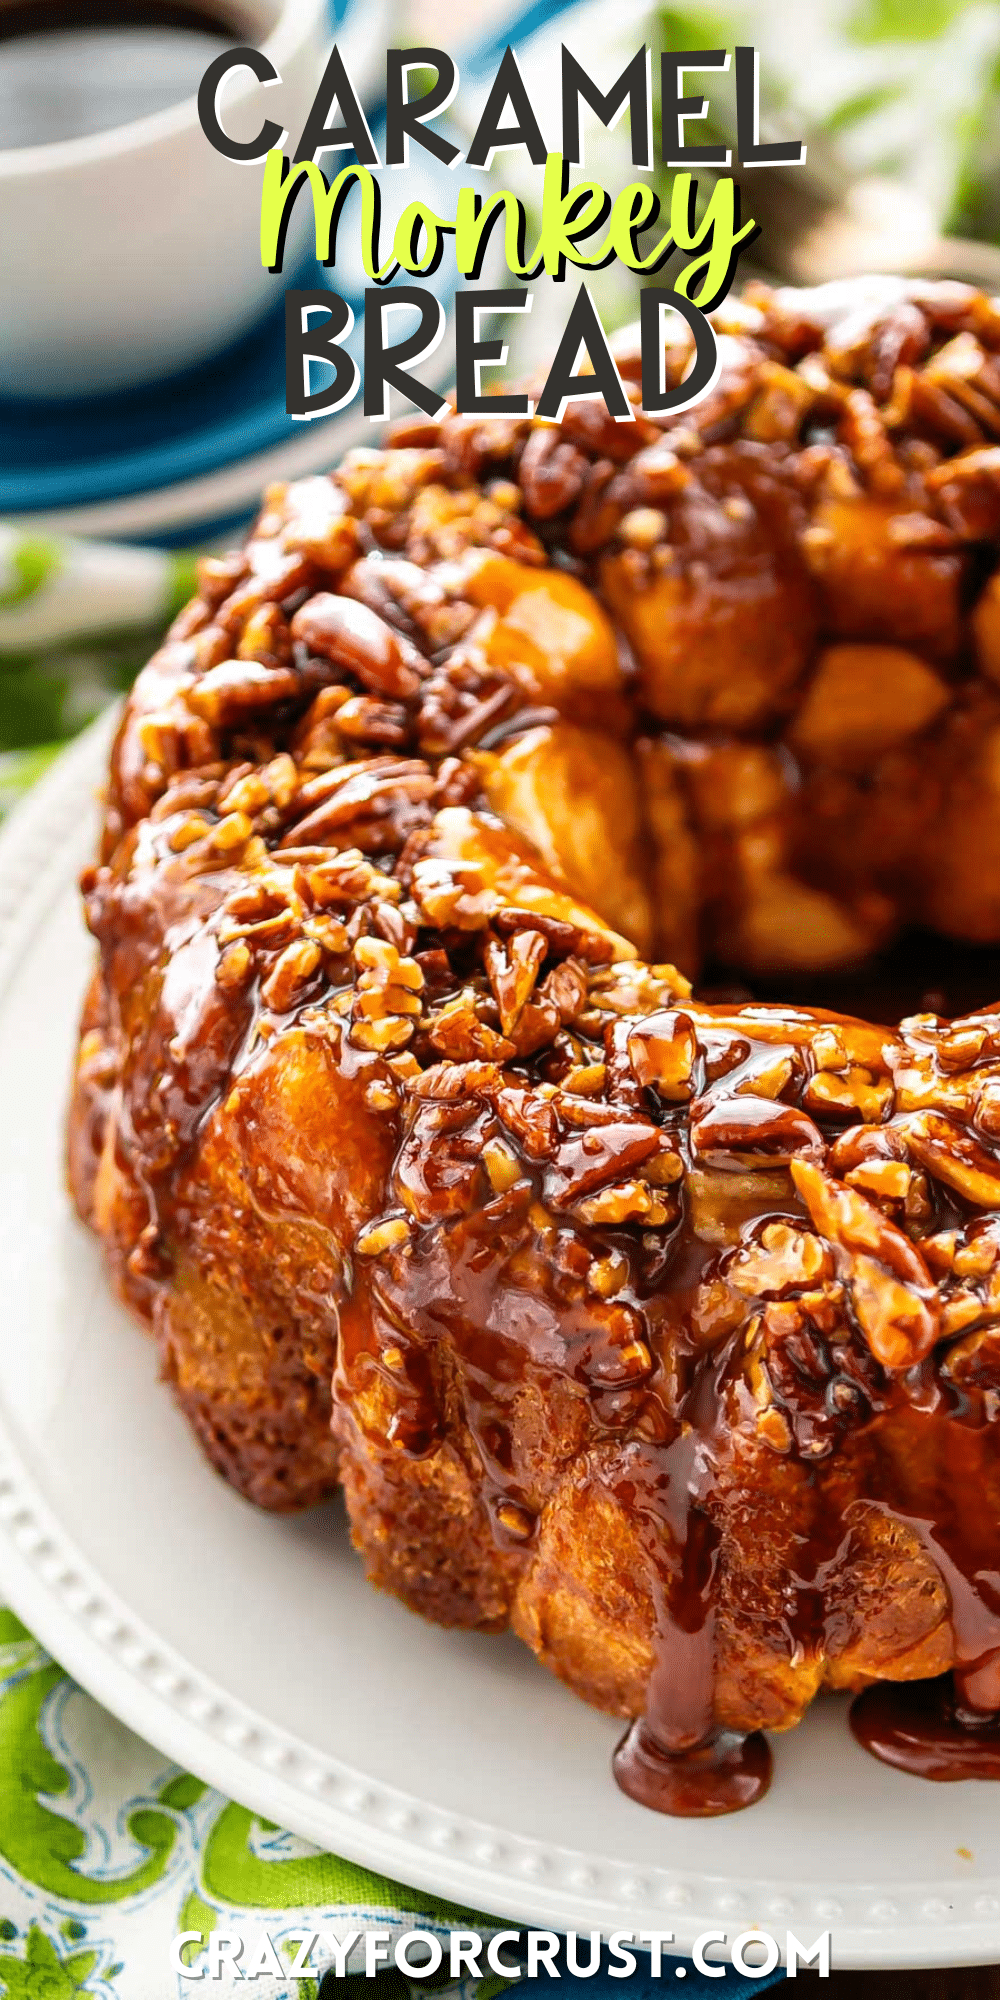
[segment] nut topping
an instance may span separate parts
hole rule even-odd
[[[824,992],[907,933],[1000,945],[1000,306],[962,285],[879,281],[807,294],[759,285],[717,311],[720,371],[709,395],[680,417],[642,412],[638,341],[615,339],[635,421],[615,424],[592,398],[555,423],[443,415],[348,456],[336,476],[271,487],[244,553],[202,562],[199,592],[131,691],[112,755],[100,856],[82,884],[99,960],[81,1028],[71,1139],[72,1186],[127,1299],[155,1328],[165,1374],[216,1465],[254,1500],[289,1509],[345,1488],[353,1533],[376,1581],[445,1623],[516,1631],[587,1697],[678,1742],[791,1723],[818,1687],[956,1675],[960,1707],[1000,1710],[1000,1622],[988,1584],[1000,1571],[1000,1015],[988,1004],[953,1021],[946,991],[893,1029],[803,1004],[696,998],[707,966],[737,992]],[[691,345],[675,327],[664,380],[681,381]]]
[[[892,1371],[908,1368],[929,1352],[940,1336],[939,1320],[933,1304],[934,1286],[925,1262],[909,1239],[857,1191],[840,1184],[810,1161],[792,1160],[791,1176],[817,1231],[837,1248],[842,1273],[848,1283],[858,1322],[875,1358]]]

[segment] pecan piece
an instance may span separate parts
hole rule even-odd
[[[483,1109],[477,1102],[420,1102],[414,1121],[396,1162],[394,1182],[403,1205],[418,1221],[427,1222],[467,1212],[478,1198],[484,1178],[482,1158],[484,1142]]]
[[[290,943],[280,955],[261,989],[261,998],[267,1006],[279,1013],[286,1012],[301,1000],[321,965],[322,953],[318,944],[312,940],[301,938]]]
[[[539,1000],[554,1007],[562,1025],[567,1026],[575,1020],[584,1005],[587,995],[587,974],[583,964],[572,956],[565,959],[551,970],[538,988]]]
[[[423,658],[414,644],[389,626],[370,606],[356,599],[325,592],[313,596],[293,615],[292,634],[314,652],[356,675],[375,695],[404,700],[416,694],[426,667]]]
[[[554,1157],[558,1141],[558,1130],[555,1112],[551,1099],[526,1089],[507,1087],[499,1090],[496,1099],[496,1109],[505,1126],[514,1135],[529,1158],[538,1161],[548,1161]]]
[[[548,950],[547,940],[538,931],[526,929],[514,934],[506,947],[492,939],[487,942],[484,955],[487,974],[499,1010],[502,1032],[509,1037],[518,1024],[534,989],[539,970]]]
[[[413,1079],[412,1094],[417,1099],[441,1102],[454,1102],[471,1097],[490,1097],[499,1087],[502,1081],[502,1070],[494,1063],[473,1061],[466,1063],[443,1062],[431,1066]]]
[[[292,651],[291,636],[287,621],[280,607],[274,603],[266,603],[250,614],[237,648],[237,657],[241,659],[254,659],[273,668],[290,665]]]
[[[336,723],[339,734],[351,741],[375,748],[400,749],[406,747],[410,732],[406,709],[400,703],[382,701],[370,696],[349,696],[338,709]]]
[[[337,481],[327,476],[317,476],[299,480],[289,487],[283,497],[284,524],[282,540],[287,549],[301,552],[323,570],[339,572],[355,558],[359,542],[359,524],[351,515],[348,495]]]
[[[518,474],[527,513],[537,520],[547,520],[571,507],[580,495],[588,462],[582,451],[562,437],[557,427],[540,426],[532,431],[521,457]]]
[[[652,1154],[660,1150],[661,1141],[659,1128],[618,1116],[613,1122],[587,1125],[581,1133],[563,1139],[546,1174],[545,1197],[556,1207],[564,1207],[594,1192],[605,1184],[629,1175]],[[589,1100],[577,1100],[587,1110],[605,1108],[590,1105]]]
[[[725,1269],[725,1275],[730,1285],[749,1297],[773,1297],[788,1288],[814,1285],[831,1277],[833,1268],[832,1254],[819,1236],[797,1228],[790,1222],[776,1221],[765,1225],[757,1238],[741,1246]]]
[[[284,835],[281,846],[296,847],[313,844],[353,846],[361,845],[360,832],[364,829],[366,845],[388,849],[401,848],[408,832],[425,820],[424,806],[433,791],[433,776],[422,762],[385,757],[344,765],[307,781],[298,794],[295,807],[306,814]],[[347,838],[351,829],[358,838]]]
[[[737,1171],[758,1165],[765,1168],[803,1158],[819,1159],[825,1155],[824,1142],[817,1126],[802,1112],[791,1106],[747,1093],[725,1098],[701,1098],[692,1106],[691,1147],[700,1158],[720,1168]]]
[[[433,1047],[442,1054],[460,1063],[478,1059],[505,1061],[515,1054],[514,1044],[480,1019],[476,1011],[473,994],[468,989],[440,1010],[429,1029],[429,1039]]]
[[[293,669],[286,667],[271,669],[254,660],[230,659],[210,667],[187,692],[187,704],[214,728],[226,728],[252,717],[258,712],[295,699],[303,691],[300,677]]]
[[[656,1193],[643,1181],[633,1179],[615,1183],[578,1203],[575,1211],[581,1220],[593,1226],[620,1227],[628,1223],[640,1223],[645,1227],[659,1227],[676,1216],[678,1210],[676,1200]]]
[[[629,1058],[637,1080],[644,1088],[654,1087],[659,1095],[669,1100],[681,1101],[691,1097],[694,1089],[693,1071],[699,1049],[692,1022],[686,1014],[667,1010],[651,1016],[630,1032],[627,1043]]]
[[[352,1004],[352,1023],[349,1037],[354,1046],[381,1052],[404,1047],[411,1037],[415,1023],[422,1010],[423,972],[412,958],[401,957],[395,945],[380,938],[363,935],[354,946],[354,957],[359,976]]]
[[[911,1367],[932,1349],[941,1333],[936,1291],[928,1268],[916,1247],[884,1214],[858,1192],[839,1183],[812,1162],[798,1158],[790,1163],[792,1178],[818,1232],[834,1246],[851,1295],[856,1317],[872,1354],[886,1368],[895,1372]]]
[[[911,1151],[932,1175],[978,1206],[993,1208],[1000,1206],[1000,1162],[951,1119],[939,1113],[922,1111],[897,1117],[894,1124]]]

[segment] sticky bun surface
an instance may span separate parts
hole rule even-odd
[[[911,931],[981,948],[1000,943],[1000,309],[967,287],[881,281],[808,293],[754,289],[719,312],[723,370],[709,398],[671,422],[614,423],[597,402],[571,404],[561,425],[454,417],[401,426],[386,450],[353,451],[333,475],[273,489],[244,550],[202,563],[200,590],[132,691],[111,759],[101,854],[83,884],[99,960],[85,1008],[70,1124],[70,1180],[123,1297],[154,1329],[167,1379],[214,1465],[265,1508],[301,1508],[341,1485],[371,1578],[440,1623],[515,1631],[583,1698],[647,1725],[670,1756],[731,1732],[792,1725],[819,1689],[955,1674],[963,1714],[1000,1709],[1000,1012],[914,1012],[898,1025],[785,1001],[691,996],[714,966],[752,994],[847,976]],[[619,364],[638,396],[638,358],[624,339]]]

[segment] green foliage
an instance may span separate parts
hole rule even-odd
[[[0,748],[5,750],[25,748],[56,739],[68,733],[64,727],[63,716],[69,690],[69,680],[49,662],[22,661],[18,662],[0,662]]]
[[[838,104],[825,119],[823,128],[828,136],[833,137],[848,131],[868,118],[898,101],[903,94],[902,82],[890,83],[886,82],[858,91]]]
[[[59,545],[47,538],[36,536],[22,536],[15,541],[11,556],[14,580],[9,588],[0,592],[0,609],[10,608],[23,602],[35,594],[46,580],[60,568],[62,559]]]
[[[497,1996],[505,1992],[508,1988],[518,1985],[520,1981],[518,1976],[507,1977],[502,1974],[489,1973],[477,1983],[475,2000],[497,2000]]]
[[[919,41],[939,38],[963,10],[969,0],[862,0],[845,26],[850,39],[862,44],[871,44],[885,41]]]

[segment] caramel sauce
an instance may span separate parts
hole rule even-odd
[[[526,1392],[565,1412],[567,1457],[576,1446],[583,1397],[596,1432],[616,1453],[608,1491],[636,1528],[652,1591],[651,1665],[643,1714],[631,1724],[612,1760],[616,1783],[635,1802],[673,1815],[706,1817],[744,1809],[767,1792],[772,1758],[765,1736],[719,1721],[720,1492],[733,1476],[733,1427],[745,1389],[738,1377],[746,1324],[706,1344],[699,1320],[705,1284],[726,1269],[727,1254],[702,1233],[695,1202],[686,1192],[674,1228],[653,1239],[607,1228],[582,1234],[560,1208],[586,1191],[606,1149],[640,1169],[655,1135],[628,1106],[595,1105],[579,1128],[565,1125],[552,1098],[537,1130],[524,1129],[516,1184],[491,1199],[483,1179],[484,1147],[517,1127],[516,1106],[474,1090],[445,1105],[422,1105],[396,1152],[393,1179],[416,1225],[407,1261],[357,1267],[353,1287],[337,1301],[340,1383],[373,1370],[391,1396],[392,1418],[371,1442],[419,1459],[442,1439],[436,1343],[447,1338],[455,1358],[453,1388],[478,1459],[493,1543],[515,1570],[528,1560],[545,1494],[516,1440]],[[831,1579],[850,1571],[857,1539],[874,1520],[898,1528],[928,1556],[943,1588],[941,1618],[951,1629],[956,1680],[870,1688],[854,1705],[851,1728],[868,1751],[893,1765],[933,1777],[1000,1777],[1000,1469],[991,1379],[949,1380],[936,1353],[905,1373],[889,1375],[862,1348],[820,1344],[814,1354],[796,1357],[797,1442],[808,1468],[809,1513],[789,1564],[781,1623],[787,1652],[835,1654],[842,1637],[824,1611]],[[355,1049],[337,1022],[307,1004],[276,1021],[256,994],[233,1002],[216,984],[218,914],[240,877],[225,868],[181,887],[181,867],[170,862],[152,874],[130,925],[120,921],[131,892],[106,880],[90,896],[93,929],[116,928],[110,987],[123,1014],[142,1006],[148,1022],[120,1091],[118,1126],[150,1216],[126,1282],[144,1308],[161,1277],[155,1244],[177,1224],[177,1170],[220,1100],[292,1023],[325,1042],[349,1123],[364,1127],[363,1091],[381,1064]],[[728,1152],[760,1172],[731,1178],[738,1231],[804,1221],[802,1202],[773,1196],[772,1164],[822,1151],[840,1129],[752,1092],[762,1067],[812,1033],[823,1016],[805,1008],[720,1007],[695,1012],[705,1068],[700,1097],[661,1115],[691,1168],[711,1169]],[[626,1277],[611,1299],[594,1298],[583,1279],[600,1249],[620,1257]],[[268,1160],[271,1182],[283,1180],[288,1211],[298,1206],[286,1162]],[[938,1225],[963,1219],[962,1202],[944,1200]],[[837,1479],[865,1495],[837,1504]],[[248,1153],[258,1139],[251,1121],[243,1126]]]
[[[486,662],[455,646],[466,625],[422,626],[426,570],[398,562],[401,612],[377,532],[391,524],[381,497],[363,528],[340,494],[311,480],[287,548],[276,512],[246,558],[209,566],[197,618],[143,675],[118,743],[103,855],[87,897],[121,1072],[92,1075],[75,1181],[88,1214],[105,1124],[114,1132],[116,1214],[103,1229],[128,1299],[154,1320],[168,1315],[171,1261],[196,1225],[198,1147],[228,1119],[247,1237],[275,1216],[308,1225],[322,1248],[310,1275],[295,1273],[293,1325],[313,1341],[338,1444],[361,1438],[380,1581],[445,1624],[530,1625],[532,1574],[546,1565],[606,1655],[621,1621],[632,1650],[590,1697],[632,1723],[613,1758],[616,1782],[640,1804],[686,1817],[734,1812],[764,1796],[772,1767],[763,1728],[788,1727],[823,1683],[856,1688],[881,1669],[905,1676],[859,1696],[851,1727],[872,1754],[928,1777],[1000,1776],[1000,1265],[974,1259],[999,1212],[997,1042],[946,1050],[944,1022],[875,1029],[913,1004],[956,1013],[941,976],[900,984],[901,959],[874,965],[881,917],[854,931],[874,984],[824,993],[870,1023],[813,1007],[808,982],[782,979],[783,1004],[690,1004],[638,966],[636,998],[601,1016],[594,973],[633,949],[536,868],[530,848],[478,811],[478,778],[442,765],[554,697],[538,602],[576,603],[584,585],[544,566],[545,548],[520,519],[503,532],[548,586],[526,588],[516,617],[493,564],[499,639]],[[808,503],[762,442],[736,439],[704,451],[699,474],[653,458],[629,503],[670,507],[670,547],[698,560],[731,643],[745,692],[758,635],[792,636],[760,715],[735,717],[769,743],[815,638],[811,585],[785,573]],[[297,896],[317,853],[345,848],[399,871],[393,897],[346,895],[333,928],[414,951],[433,1001],[400,1025],[410,1076],[351,1038],[358,984],[350,947],[317,946],[293,1002],[272,1001],[279,954],[317,935],[317,910],[306,896],[293,919],[261,906],[248,978],[219,979],[243,894],[266,865]],[[771,771],[786,865],[841,861],[852,911],[879,844],[849,785],[826,786],[827,818],[814,814],[810,784],[782,788]],[[580,509],[574,532],[636,655],[678,632],[675,567],[653,570],[634,550],[600,558],[610,532]],[[484,903],[494,950],[532,932],[553,972],[574,965],[588,1008],[525,1002],[535,1030],[517,1045],[475,941]],[[279,747],[296,783],[246,807],[261,860],[200,851],[187,817],[204,811],[206,851],[226,818],[218,790],[234,761],[251,777]],[[849,500],[836,492],[814,508],[838,610],[891,503]],[[962,555],[947,539],[931,562],[945,602],[908,636],[945,663],[956,653]],[[719,823],[715,729],[690,715],[705,742],[669,753],[712,808],[694,834]],[[581,659],[602,683],[574,719],[607,723],[627,694],[616,647]],[[628,1047],[638,1023],[686,1023],[669,1065],[644,1083]],[[615,459],[620,427],[581,416],[560,476],[579,483],[595,451]],[[294,1048],[309,1082],[285,1123],[268,1110],[262,1086]],[[891,639],[915,592],[898,579],[856,615]],[[644,665],[644,700],[668,722],[676,664],[667,651],[662,677]],[[242,590],[272,664],[233,653]],[[337,714],[350,742],[378,753],[325,767],[324,732]],[[854,1176],[875,1168],[911,1176],[917,1206]],[[539,1615],[529,1643],[572,1682],[573,1646],[560,1655]],[[646,1189],[647,1209],[587,1208],[620,1184]],[[586,1561],[603,1535],[614,1588],[603,1598]],[[715,859],[725,938],[727,878],[743,879],[725,841]],[[923,736],[897,779],[906,800],[931,752]],[[376,1220],[390,1229],[389,1248],[360,1255],[358,1228]],[[601,1070],[595,1097],[559,1091],[567,1072]],[[968,881],[981,848],[975,830],[946,882]],[[351,564],[347,596],[315,591],[317,546],[325,582]],[[219,1289],[249,1288],[238,1242]],[[461,1048],[440,1031],[445,1006],[465,1017]],[[925,1109],[952,1135],[941,1172],[941,1136],[917,1127]],[[848,1030],[851,1062],[819,1059]],[[807,316],[790,347],[822,344]],[[418,1475],[440,1453],[449,1483]],[[562,1543],[551,1516],[578,1507]],[[955,1280],[947,1239],[971,1260]],[[893,509],[921,478],[913,461]]]
[[[759,1801],[770,1788],[773,1756],[762,1732],[744,1734],[714,1729],[703,1743],[673,1752],[666,1750],[648,1721],[642,1717],[633,1724],[613,1755],[613,1775],[621,1790],[636,1803],[653,1810],[680,1817],[715,1817],[741,1810]]]
[[[907,1774],[938,1782],[1000,1779],[1000,1716],[983,1716],[961,1706],[950,1674],[934,1680],[909,1683],[877,1683],[855,1698],[850,1711],[850,1727],[856,1739],[869,1754]]]
[[[769,1746],[760,1731],[744,1735],[719,1728],[714,1715],[718,1533],[708,1516],[692,1504],[692,1478],[701,1455],[694,1431],[683,1434],[664,1455],[668,1468],[645,1481],[647,1494],[658,1488],[680,1553],[670,1584],[658,1574],[663,1535],[649,1535],[657,1618],[653,1669],[647,1689],[645,1715],[635,1721],[615,1751],[611,1767],[619,1788],[639,1805],[676,1816],[717,1816],[746,1808],[765,1794],[771,1782],[772,1762]],[[649,1521],[649,1509],[638,1505],[639,1519]],[[635,1492],[621,1497],[636,1503]]]

